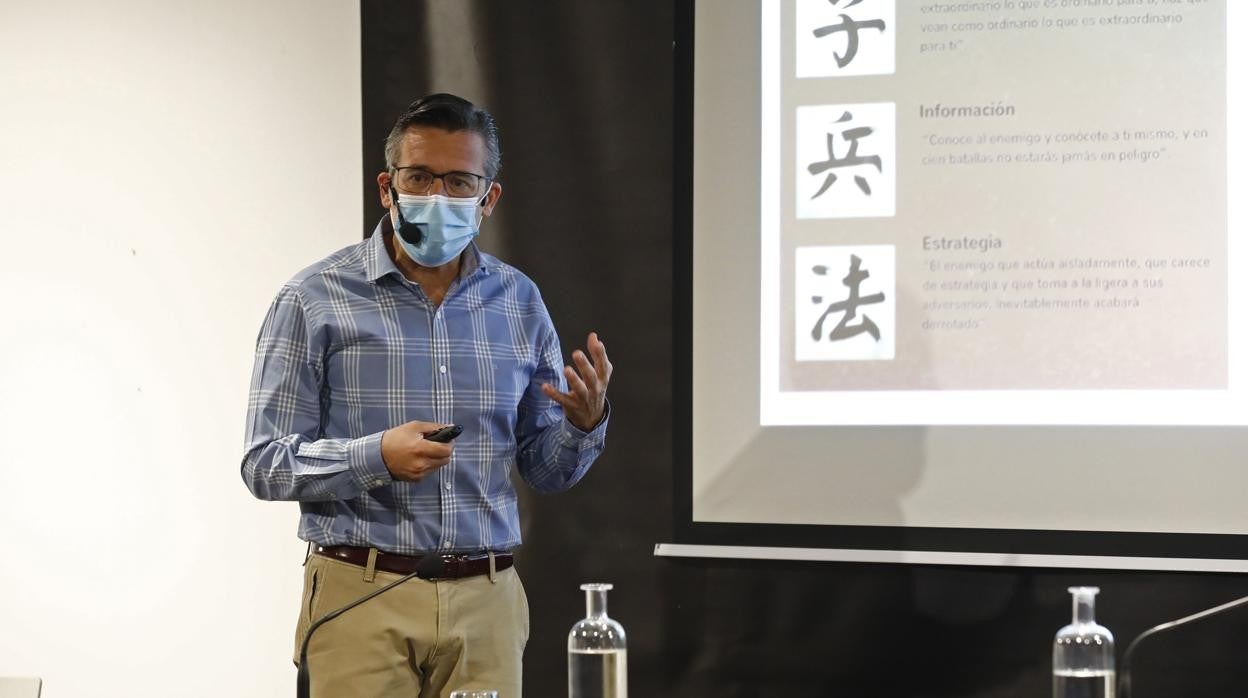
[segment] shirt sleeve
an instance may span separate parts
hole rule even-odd
[[[561,406],[543,393],[541,387],[546,382],[563,391],[567,391],[561,348],[553,326],[547,317],[546,335],[539,349],[537,366],[519,406],[517,429],[518,458],[517,467],[522,479],[537,491],[554,492],[568,490],[580,480],[603,450],[611,408],[607,402],[601,421],[588,433],[570,423],[565,417]]]
[[[354,498],[362,492],[392,481],[381,455],[381,432],[355,439],[321,438],[321,393],[323,382],[322,345],[309,330],[310,324],[305,304],[297,289],[287,285],[279,291],[264,320],[258,337],[248,405],[244,455],[241,468],[242,478],[255,497],[266,500],[319,501]]]

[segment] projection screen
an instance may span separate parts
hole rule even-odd
[[[1248,16],[1242,2],[1180,0],[720,0],[682,4],[677,28],[677,538],[657,553],[1175,569],[1247,570],[1248,376],[1245,354],[1244,136],[1245,53],[1236,31]]]

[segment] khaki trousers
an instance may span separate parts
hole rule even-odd
[[[447,698],[454,689],[497,689],[500,698],[521,698],[522,654],[529,635],[529,608],[521,581],[513,567],[496,573],[458,579],[431,581],[412,579],[322,625],[309,642],[308,659],[312,698],[368,698],[388,696]],[[314,554],[307,560],[302,604],[296,631],[294,658],[297,665],[306,629],[318,618],[398,579],[402,576],[364,568]]]

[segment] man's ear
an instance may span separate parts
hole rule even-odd
[[[490,187],[485,196],[482,206],[483,216],[490,216],[494,208],[497,204],[502,192],[501,184],[492,181]]]
[[[389,209],[392,204],[390,193],[390,176],[388,172],[383,171],[377,175],[377,180],[380,200],[383,207]]]

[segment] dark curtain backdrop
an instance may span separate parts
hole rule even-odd
[[[613,581],[610,611],[629,631],[631,694],[636,698],[688,696],[726,698],[769,696],[1047,696],[1052,634],[1070,619],[1067,585],[1093,583],[1103,587],[1097,613],[1121,644],[1151,625],[1248,593],[1248,583],[1239,576],[656,559],[652,545],[672,539],[673,471],[688,466],[673,461],[673,382],[687,379],[673,370],[674,282],[684,270],[673,271],[673,148],[688,141],[673,126],[673,18],[681,4],[665,0],[549,0],[527,2],[366,0],[361,3],[363,75],[364,232],[370,231],[381,213],[372,179],[382,166],[382,140],[405,103],[428,91],[452,91],[486,105],[500,122],[504,157],[500,214],[487,222],[482,245],[530,275],[539,284],[568,354],[593,329],[601,333],[617,370],[610,390],[613,412],[606,454],[576,489],[553,497],[522,493],[526,540],[517,562],[531,599],[532,633],[526,656],[526,694],[538,698],[566,696],[566,632],[584,613],[580,582]],[[1157,638],[1140,652],[1136,683],[1138,698],[1243,695],[1248,692],[1248,610]]]

